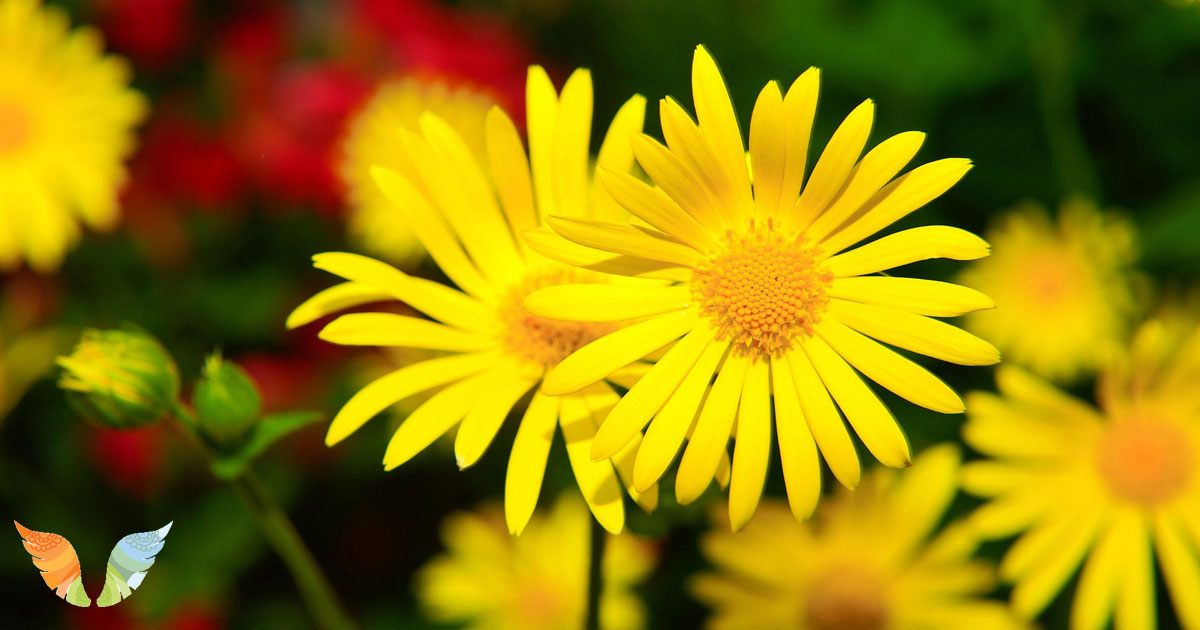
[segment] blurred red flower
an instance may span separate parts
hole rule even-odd
[[[106,34],[108,42],[114,50],[128,56],[141,68],[156,71],[170,67],[189,46],[194,36],[194,0],[91,0],[90,4],[97,14],[96,21]]]

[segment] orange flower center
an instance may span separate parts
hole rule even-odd
[[[548,368],[552,367],[581,347],[614,330],[616,326],[610,323],[569,322],[538,317],[529,313],[523,306],[523,298],[536,289],[561,284],[579,282],[570,271],[537,277],[528,280],[510,296],[500,310],[500,318],[504,326],[503,337],[506,347],[511,353]]]
[[[877,576],[854,567],[830,570],[813,582],[805,603],[804,627],[813,630],[885,630],[888,622],[888,613],[881,582]]]
[[[0,100],[0,156],[10,153],[15,153],[28,144],[32,134],[32,121],[27,111],[16,104]]]
[[[727,232],[723,248],[703,262],[693,275],[692,290],[702,311],[710,318],[718,332],[718,338],[729,340],[736,350],[753,358],[778,355],[791,347],[792,340],[799,335],[810,336],[829,303],[825,291],[833,276],[820,264],[818,250],[806,246],[802,235],[786,234],[776,230],[771,220],[757,228],[752,220],[744,233]]]
[[[1115,423],[1100,441],[1097,460],[1101,475],[1113,493],[1130,501],[1148,506],[1159,504],[1176,497],[1189,486],[1194,468],[1194,454],[1189,436],[1177,426],[1162,420],[1130,420]]]

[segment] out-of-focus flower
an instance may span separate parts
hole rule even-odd
[[[199,426],[208,435],[220,443],[232,442],[245,435],[258,419],[262,409],[262,401],[256,385],[240,367],[223,359],[217,352],[206,359],[201,377],[194,389],[192,400]]]
[[[157,70],[169,68],[187,48],[192,34],[194,0],[89,0],[89,4],[98,12],[98,22],[105,32],[114,49],[128,56],[141,67]]]
[[[1091,202],[1077,199],[1063,203],[1055,223],[1038,204],[1026,204],[1001,217],[986,235],[996,254],[963,272],[957,281],[993,296],[998,308],[969,315],[964,323],[969,330],[994,343],[1004,354],[1006,361],[1022,365],[1047,378],[1064,382],[1097,370],[1126,342],[1131,318],[1137,306],[1129,267],[1135,256],[1135,235],[1132,223],[1113,214],[1099,212]]]
[[[546,515],[534,516],[524,534],[514,539],[506,533],[503,516],[498,508],[486,507],[476,512],[451,515],[444,523],[442,537],[448,553],[434,558],[415,576],[418,600],[428,617],[441,623],[465,623],[470,627],[500,630],[571,630],[584,628],[591,530],[585,508],[575,497],[562,497]],[[636,630],[645,626],[644,608],[632,589],[651,571],[654,556],[648,546],[629,535],[609,536],[602,561],[602,589],[600,603],[600,627]]]
[[[475,160],[482,164],[486,159],[484,121],[493,99],[479,90],[466,86],[451,86],[440,80],[409,77],[384,83],[351,123],[345,140],[341,176],[346,185],[352,213],[349,219],[350,232],[366,251],[403,266],[411,266],[426,254],[420,240],[376,184],[370,173],[375,166],[395,170],[414,182],[420,177],[417,167],[411,163],[402,131],[419,132],[419,118],[424,111],[431,111],[451,125],[462,137]]]
[[[102,53],[99,32],[86,26],[71,31],[66,15],[58,8],[42,8],[37,0],[0,0],[0,269],[10,269],[23,259],[37,271],[53,271],[80,235],[79,221],[98,230],[112,226],[118,218],[117,192],[126,174],[122,162],[133,148],[132,127],[144,116],[145,104],[141,96],[128,87],[130,70],[122,59]]]
[[[89,329],[84,331],[81,340],[69,356],[59,357],[57,361],[62,370],[59,384],[82,415],[104,426],[121,429],[146,425],[163,417],[178,400],[180,381],[178,370],[171,356],[161,344],[147,333],[134,329],[101,330]]]
[[[443,271],[461,290],[407,275],[385,263],[351,253],[323,253],[314,257],[315,266],[347,280],[310,298],[289,316],[288,327],[296,327],[343,309],[383,299],[400,300],[437,321],[381,312],[343,314],[321,330],[321,338],[337,344],[423,348],[441,351],[445,356],[407,365],[367,385],[349,400],[332,422],[325,442],[338,443],[388,406],[420,392],[444,386],[407,417],[390,439],[383,461],[388,470],[401,465],[458,424],[454,453],[461,469],[474,465],[484,454],[515,405],[541,382],[544,372],[567,355],[618,325],[550,321],[528,313],[522,299],[536,288],[567,283],[608,282],[614,277],[583,269],[571,269],[530,250],[518,235],[541,226],[550,214],[582,219],[622,212],[603,189],[591,185],[589,158],[592,94],[591,75],[582,69],[573,74],[559,95],[543,69],[530,68],[528,108],[530,156],[528,160],[517,126],[500,108],[492,108],[486,119],[486,162],[476,159],[462,135],[434,113],[423,114],[418,131],[400,130],[408,162],[416,168],[409,176],[387,169],[375,169],[376,181]],[[652,510],[658,501],[656,484],[632,491],[633,458],[639,445],[636,438],[610,461],[588,457],[597,424],[620,398],[612,386],[603,381],[570,396],[554,397],[535,391],[520,423],[509,460],[504,503],[510,532],[520,533],[535,509],[556,425],[562,430],[574,475],[595,517],[609,532],[620,532],[626,520],[621,481],[641,507]],[[642,127],[644,101],[636,96],[617,112],[596,160],[597,168],[627,173],[633,166],[627,136]],[[644,364],[614,371],[613,380],[627,385],[645,371]],[[617,278],[613,290],[635,290],[658,282]]]
[[[716,630],[792,630],[1014,630],[1027,627],[1012,616],[1003,604],[983,599],[994,583],[993,568],[970,559],[978,544],[963,524],[953,524],[929,540],[957,491],[959,456],[954,446],[937,446],[917,457],[912,468],[901,472],[879,469],[867,477],[856,493],[843,490],[818,509],[812,522],[798,524],[782,502],[770,500],[763,504],[758,517],[739,534],[716,530],[702,537],[702,552],[716,565],[717,572],[700,575],[691,582],[692,593],[715,610],[706,627]]]
[[[147,497],[161,488],[164,482],[163,470],[166,462],[164,425],[159,424],[126,430],[117,430],[105,428],[87,427],[87,450],[94,467],[106,481],[121,491],[137,497]]]
[[[668,147],[641,133],[632,138],[632,153],[657,187],[626,174],[598,169],[600,187],[644,223],[552,215],[549,225],[563,237],[539,249],[560,260],[625,275],[659,277],[674,282],[645,287],[606,285],[553,287],[531,294],[525,304],[534,315],[555,319],[605,322],[644,317],[643,321],[589,343],[548,372],[542,392],[554,395],[579,391],[629,363],[676,342],[606,417],[589,452],[592,459],[608,458],[636,443],[649,423],[633,470],[636,490],[658,481],[691,432],[676,473],[675,496],[682,505],[696,500],[711,483],[735,436],[729,504],[731,525],[736,531],[750,519],[762,493],[771,447],[772,405],[787,490],[796,517],[808,518],[820,495],[818,448],[839,481],[852,489],[859,482],[859,461],[835,402],[874,457],[890,467],[906,467],[910,460],[909,444],[891,413],[859,373],[917,405],[946,414],[964,411],[960,397],[929,371],[883,344],[958,364],[987,366],[1000,360],[992,345],[934,317],[950,317],[993,306],[979,291],[942,282],[877,273],[928,258],[976,259],[988,255],[987,245],[973,234],[947,226],[918,227],[892,234],[852,250],[844,251],[943,194],[971,169],[968,159],[943,159],[921,165],[897,177],[921,147],[925,134],[913,131],[892,136],[864,155],[875,107],[869,99],[853,110],[836,130],[804,184],[805,163],[819,87],[818,70],[808,69],[784,94],[775,82],[767,83],[755,106],[749,133],[750,176],[741,132],[722,76],[706,49],[696,48],[691,82],[699,126],[672,98],[660,101],[660,118]]]
[[[971,393],[964,437],[972,447],[993,459],[969,463],[964,470],[964,489],[991,500],[971,516],[970,522],[981,535],[996,539],[1021,534],[1001,563],[1001,578],[1014,584],[1011,603],[1017,612],[1032,619],[1050,603],[1082,563],[1083,567],[1072,607],[1072,629],[1099,630],[1114,616],[1120,630],[1156,628],[1156,556],[1183,628],[1200,628],[1200,439],[1200,331],[1194,311],[1186,328],[1154,320],[1139,328],[1131,347],[1101,374],[1097,409],[1014,366],[1003,366],[996,375],[1000,395]]]

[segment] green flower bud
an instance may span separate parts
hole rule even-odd
[[[161,344],[147,333],[133,328],[113,330],[86,329],[74,351],[68,356],[58,357],[57,362],[62,369],[59,384],[76,410],[87,419],[108,427],[121,429],[138,427],[155,422],[164,416],[178,400],[180,380],[177,368],[171,356]]]
[[[228,443],[242,437],[256,422],[261,411],[261,398],[256,386],[246,373],[237,365],[224,361],[219,353],[215,353],[206,360],[202,376],[195,388],[193,399],[199,425],[217,443]]]

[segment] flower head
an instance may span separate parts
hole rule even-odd
[[[1019,535],[1001,565],[1001,577],[1014,584],[1012,599],[1015,610],[1028,618],[1038,615],[1062,589],[1075,570],[1083,564],[1072,608],[1072,628],[1100,629],[1115,615],[1117,628],[1155,628],[1155,554],[1183,627],[1200,627],[1200,561],[1195,550],[1200,547],[1200,395],[1195,378],[1200,372],[1200,328],[1193,317],[1187,329],[1153,320],[1139,330],[1131,347],[1101,374],[1098,409],[1068,395],[1017,367],[1005,366],[997,372],[998,395],[972,393],[964,436],[971,446],[992,459],[970,463],[964,470],[964,489],[990,500],[969,519],[979,534],[996,539]]]
[[[692,78],[698,125],[670,97],[659,103],[666,146],[640,133],[631,136],[631,150],[655,187],[624,173],[598,168],[600,186],[638,221],[552,216],[549,223],[558,234],[531,235],[532,246],[564,261],[631,276],[646,275],[668,279],[674,283],[633,288],[559,286],[532,293],[525,303],[536,316],[591,321],[642,320],[585,346],[548,372],[542,391],[551,395],[579,391],[625,365],[667,346],[660,360],[607,415],[590,452],[595,460],[621,453],[649,425],[634,467],[635,489],[655,484],[690,435],[676,474],[676,499],[685,504],[697,499],[722,468],[728,439],[736,433],[729,506],[732,526],[739,529],[753,513],[761,495],[770,451],[772,404],[789,496],[797,517],[807,518],[819,496],[818,447],[840,482],[853,488],[859,480],[859,461],[835,402],[875,458],[899,468],[909,464],[909,446],[896,421],[859,373],[916,404],[947,414],[964,410],[959,396],[929,371],[882,344],[964,365],[994,364],[1000,356],[990,344],[932,317],[949,317],[991,307],[993,302],[975,290],[936,281],[875,274],[927,258],[975,259],[988,255],[988,245],[971,233],[945,226],[911,228],[844,252],[942,194],[970,170],[969,160],[941,159],[899,174],[923,143],[921,132],[900,133],[864,154],[875,108],[869,99],[856,108],[839,127],[807,176],[805,167],[818,90],[818,70],[809,69],[785,93],[772,81],[761,91],[749,128],[749,170],[742,138],[725,85],[713,60],[702,46],[696,50]]]
[[[957,279],[963,284],[987,293],[997,302],[998,309],[969,314],[965,319],[965,328],[996,344],[1009,362],[1016,363],[1052,380],[1068,381],[1084,373],[1094,372],[1112,358],[1126,341],[1136,302],[1129,266],[1135,255],[1133,225],[1112,213],[1100,213],[1091,202],[1077,199],[1062,204],[1056,222],[1050,219],[1043,208],[1033,204],[1024,204],[1001,218],[986,234],[996,254],[964,271]]]
[[[180,377],[173,359],[157,340],[142,331],[133,329],[100,330],[86,329],[72,354],[57,359],[62,371],[58,386],[70,394],[69,399],[86,418],[112,428],[130,428],[152,423],[166,414],[177,401],[180,388]]]
[[[702,549],[717,571],[696,577],[690,590],[715,611],[707,626],[713,630],[731,630],[747,628],[819,630],[1015,630],[1025,627],[1008,613],[1002,604],[982,598],[993,587],[993,569],[970,558],[977,545],[963,524],[952,524],[942,533],[929,539],[957,491],[959,456],[953,447],[941,446],[923,453],[907,471],[876,470],[857,492],[840,491],[834,499],[819,508],[812,522],[799,525],[781,502],[769,501],[762,506],[759,517],[738,534],[716,530],[702,537]]]
[[[500,510],[493,508],[452,515],[443,525],[443,539],[448,552],[435,558],[417,573],[417,597],[428,617],[442,623],[467,623],[472,627],[519,630],[581,630],[584,626],[591,530],[584,506],[575,497],[562,497],[546,515],[534,517],[521,538],[508,537]],[[636,630],[645,626],[644,609],[631,589],[649,573],[654,560],[647,546],[627,534],[608,537],[603,559],[600,627]]]
[[[70,30],[65,14],[57,8],[42,8],[36,0],[0,0],[0,269],[10,269],[23,259],[37,271],[50,271],[58,267],[64,255],[79,237],[79,221],[98,230],[112,226],[118,217],[117,192],[126,174],[122,162],[133,147],[132,127],[144,116],[144,99],[128,87],[130,71],[122,59],[102,54],[99,34],[89,27]]]
[[[262,408],[262,400],[256,385],[240,367],[223,359],[219,352],[209,356],[206,360],[201,378],[196,384],[193,399],[198,423],[205,433],[219,442],[230,442],[244,436],[258,419]]]
[[[543,69],[534,66],[529,72],[527,106],[529,158],[513,120],[499,108],[490,109],[485,119],[483,156],[475,154],[465,138],[434,112],[422,113],[417,129],[397,128],[406,170],[373,169],[379,188],[457,289],[408,275],[380,261],[349,253],[324,253],[314,257],[315,265],[347,281],[320,293],[296,309],[287,323],[295,327],[348,307],[384,300],[398,300],[435,320],[381,312],[346,314],[330,322],[319,335],[337,344],[413,348],[439,351],[441,356],[407,365],[369,384],[349,400],[333,420],[326,442],[339,442],[385,408],[411,396],[434,390],[397,428],[383,457],[387,470],[401,465],[458,424],[454,451],[460,468],[470,467],[484,455],[508,415],[530,393],[512,449],[506,481],[505,510],[510,532],[521,533],[536,505],[555,428],[560,427],[577,483],[598,521],[613,533],[625,526],[622,484],[631,489],[635,439],[611,461],[593,461],[589,456],[597,424],[620,398],[611,384],[602,381],[569,396],[555,397],[536,391],[545,372],[586,343],[623,326],[623,322],[561,322],[538,317],[527,310],[524,298],[537,289],[593,283],[636,309],[636,297],[662,284],[662,280],[621,278],[601,273],[616,264],[609,255],[592,256],[596,269],[570,267],[539,254],[517,236],[542,226],[547,215],[618,218],[624,213],[605,190],[592,186],[588,146],[591,133],[592,89],[590,74],[580,69],[569,78],[559,95]],[[596,159],[597,168],[628,173],[634,161],[626,143],[630,132],[641,128],[645,101],[635,96],[617,112]],[[612,380],[626,387],[646,370],[643,362],[612,372]],[[658,500],[656,485],[629,494],[645,508],[652,509]]]

